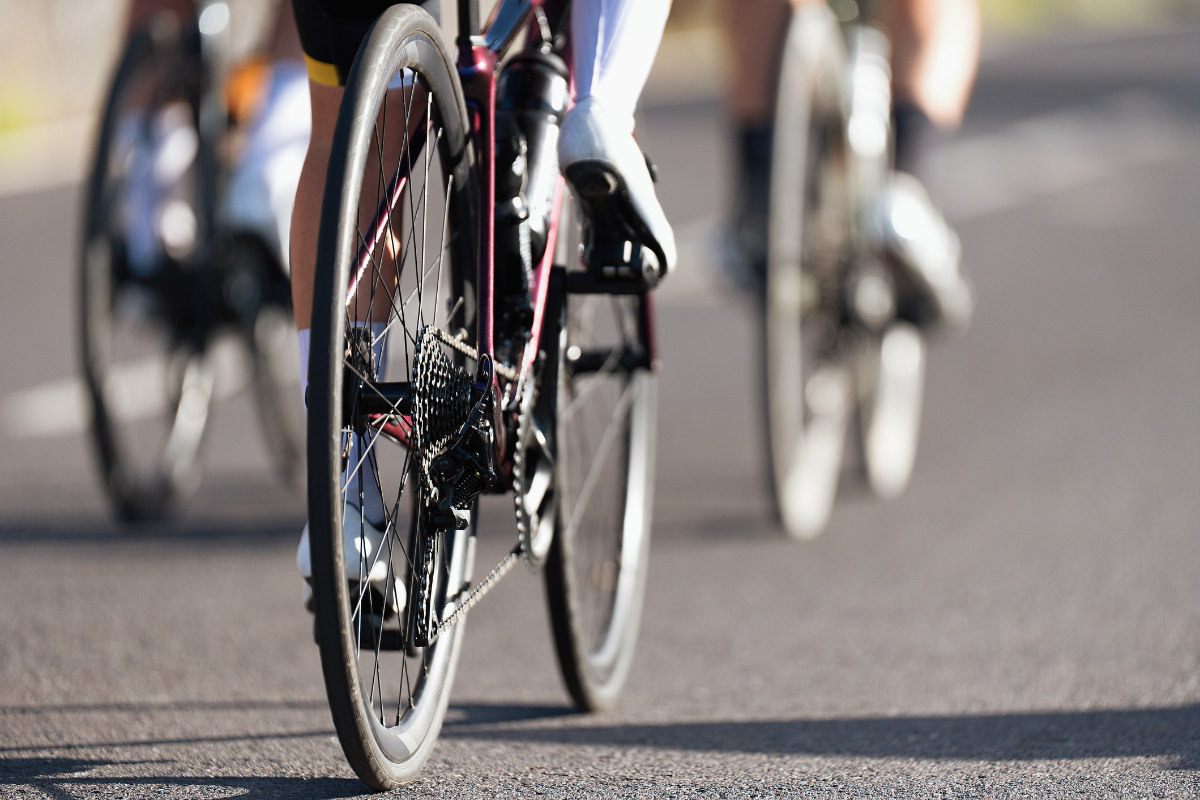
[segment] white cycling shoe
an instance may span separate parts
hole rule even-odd
[[[558,143],[559,168],[572,187],[597,238],[612,239],[614,244],[621,239],[643,245],[650,251],[643,264],[634,253],[631,271],[642,276],[650,289],[675,267],[677,256],[674,234],[657,198],[648,164],[633,136],[633,120],[610,112],[589,96],[579,101],[565,114]],[[629,277],[625,273],[614,277]]]
[[[888,186],[874,204],[868,219],[868,230],[900,268],[900,280],[911,284],[909,294],[916,294],[915,305],[929,308],[917,322],[959,333],[968,326],[974,307],[974,292],[961,267],[961,245],[958,238],[917,179],[904,173],[895,173]],[[902,286],[901,299],[902,310],[906,301]]]
[[[376,596],[382,600],[387,613],[399,614],[403,610],[406,600],[406,592],[402,579],[393,573],[389,587],[388,554],[380,552],[385,540],[384,532],[362,518],[358,507],[347,504],[343,526],[346,579],[352,584],[357,584],[364,576]],[[306,609],[312,612],[314,607],[311,584],[312,568],[308,524],[303,530],[298,547],[296,559],[299,572],[304,579],[303,600]]]

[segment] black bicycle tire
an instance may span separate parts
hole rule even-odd
[[[567,399],[565,389],[568,371],[564,355],[570,347],[569,299],[559,286],[552,285],[550,295],[555,304],[547,309],[547,324],[542,336],[558,339],[550,348],[558,367],[553,372],[557,385],[556,458],[559,465],[556,481],[557,503],[555,533],[547,558],[545,573],[546,595],[556,656],[565,685],[576,706],[588,712],[613,707],[628,675],[636,648],[647,580],[653,497],[657,418],[656,377],[648,361],[638,365],[629,378],[634,407],[629,412],[629,442],[625,452],[623,504],[618,513],[622,524],[619,555],[615,561],[616,574],[604,633],[598,637],[589,631],[584,608],[588,581],[581,577],[582,555],[563,517],[570,511],[565,501],[569,483],[564,474],[569,436],[562,435],[562,412]],[[612,300],[633,305],[637,319],[638,345],[648,354],[647,298],[627,297]],[[564,214],[560,225],[570,225],[570,215]],[[590,643],[598,638],[600,646]],[[603,301],[603,296],[589,298]]]
[[[155,475],[145,478],[133,474],[115,438],[112,421],[113,414],[105,395],[106,373],[105,348],[101,341],[110,328],[113,252],[104,246],[101,222],[107,215],[109,198],[105,198],[108,156],[119,120],[120,103],[128,86],[147,62],[173,50],[181,54],[180,64],[199,64],[199,52],[190,45],[180,20],[169,12],[162,12],[130,37],[113,74],[96,138],[84,191],[83,228],[80,257],[80,348],[83,377],[91,415],[90,436],[107,496],[119,520],[128,523],[144,522],[165,515],[182,494],[196,485],[199,466],[197,458],[207,418],[208,399],[204,401],[203,420],[193,446],[171,454],[178,457],[159,465]],[[190,97],[194,119],[198,112],[199,96]],[[203,359],[203,353],[194,352],[190,359]]]
[[[845,126],[840,96],[844,59],[840,27],[827,7],[821,4],[796,10],[781,51],[775,111],[768,227],[767,267],[760,318],[760,365],[769,484],[776,512],[787,533],[796,539],[809,539],[825,530],[835,498],[852,399],[849,371],[837,361],[845,355],[834,353],[824,367],[837,385],[831,390],[842,395],[831,402],[832,410],[820,417],[819,438],[814,435],[807,394],[809,378],[803,378],[801,323],[803,294],[814,286],[802,273],[804,218],[811,213],[803,196],[811,176],[811,137],[817,126],[830,121],[836,126]],[[840,314],[841,297],[824,297],[821,302],[835,314]],[[797,178],[792,184],[780,179],[784,175]],[[807,456],[808,462],[802,468],[797,462]]]
[[[901,320],[893,320],[880,331],[869,334],[858,355],[860,364],[856,374],[859,383],[857,441],[861,462],[862,478],[875,496],[887,500],[898,498],[907,489],[914,471],[920,436],[927,357],[925,336],[914,324]]]
[[[311,338],[308,444],[308,496],[316,621],[322,668],[335,728],[349,764],[365,783],[381,791],[411,782],[430,753],[444,717],[466,618],[443,634],[434,647],[438,668],[420,692],[421,725],[414,733],[411,747],[386,736],[366,707],[358,672],[343,565],[340,480],[342,466],[339,448],[329,444],[340,440],[342,389],[343,296],[356,246],[358,198],[376,112],[391,78],[402,65],[419,71],[440,103],[445,134],[440,148],[456,178],[456,217],[474,239],[478,209],[473,198],[473,170],[465,104],[455,68],[436,22],[424,11],[412,5],[393,5],[375,22],[351,69],[335,130],[319,230],[315,299]],[[474,252],[461,259],[461,248],[451,265],[468,289],[474,289]],[[450,558],[467,560],[470,530],[461,532]]]

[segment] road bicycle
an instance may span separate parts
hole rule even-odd
[[[845,1],[807,5],[795,11],[780,55],[766,236],[767,254],[761,317],[763,394],[772,491],[781,521],[789,534],[804,540],[825,529],[836,497],[847,439],[857,416],[857,438],[867,484],[881,497],[895,497],[905,489],[914,467],[925,373],[925,340],[920,330],[898,314],[899,296],[886,256],[872,228],[875,206],[891,174],[890,74],[888,38],[870,22],[868,2]]]
[[[335,728],[349,764],[368,785],[384,790],[410,781],[428,756],[443,722],[470,609],[519,561],[543,569],[558,663],[570,694],[580,709],[600,709],[613,703],[631,665],[646,580],[655,442],[655,348],[652,304],[637,271],[649,262],[641,248],[613,230],[581,230],[579,202],[560,179],[555,154],[558,125],[570,97],[567,3],[550,0],[501,0],[481,27],[475,2],[460,0],[455,56],[444,41],[431,3],[394,5],[375,22],[347,78],[320,215],[308,396],[308,499],[315,632]],[[512,492],[517,535],[507,555],[478,579],[473,576],[480,493]],[[363,509],[371,494],[382,498],[381,541],[369,539]]]
[[[198,482],[198,456],[212,404],[237,383],[252,382],[264,436],[282,477],[297,485],[302,481],[303,419],[299,402],[289,284],[280,244],[218,215],[218,204],[236,154],[237,132],[224,91],[231,64],[229,6],[219,0],[205,0],[187,19],[163,11],[130,37],[112,79],[97,135],[84,194],[84,216],[80,256],[81,365],[92,417],[91,435],[107,495],[119,519],[132,523],[159,517]],[[232,341],[242,340],[251,356],[249,369]]]

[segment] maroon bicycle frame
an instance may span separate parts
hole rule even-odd
[[[540,14],[554,29],[566,21],[568,0],[499,0],[484,27],[478,25],[478,0],[458,0],[458,35],[456,41],[456,61],[470,124],[470,134],[476,158],[476,173],[479,203],[477,290],[477,349],[480,356],[494,354],[495,126],[497,71],[500,62],[520,32],[529,27],[531,35],[537,35]],[[565,186],[562,176],[558,176],[545,250],[534,274],[534,313],[531,332],[518,371],[520,381],[526,380],[538,353],[554,259]],[[400,199],[408,176],[404,165],[395,175],[369,229],[375,235],[360,246],[353,279],[355,284],[368,267],[375,247],[388,225],[387,218]],[[652,295],[644,296],[644,321],[648,363],[657,364]],[[390,423],[382,425],[384,430],[407,442],[407,426]],[[414,133],[410,146],[417,147],[424,133]],[[500,397],[499,376],[493,377]]]

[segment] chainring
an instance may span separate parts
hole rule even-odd
[[[522,386],[519,406],[513,468],[513,493],[516,524],[525,561],[532,568],[538,568],[544,563],[552,542],[557,514],[557,496],[555,490],[555,433],[556,399],[553,392],[544,397],[542,391],[547,372],[544,357]]]

